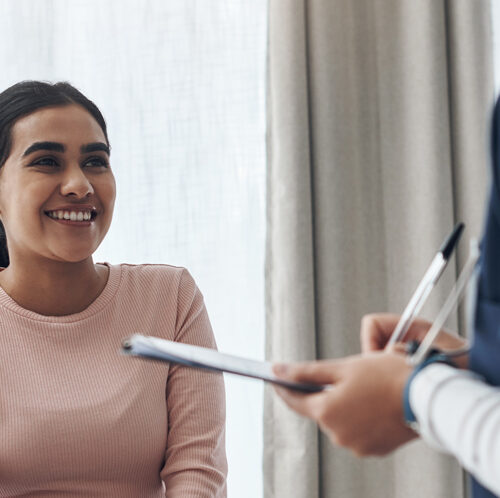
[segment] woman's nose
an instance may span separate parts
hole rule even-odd
[[[79,165],[78,166],[67,168],[62,178],[60,191],[62,196],[75,195],[79,198],[83,198],[90,194],[94,193],[93,186]]]

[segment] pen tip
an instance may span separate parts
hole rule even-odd
[[[445,241],[442,246],[440,250],[445,260],[448,260],[456,246],[461,236],[465,226],[462,222],[457,223],[452,232]]]

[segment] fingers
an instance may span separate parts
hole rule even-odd
[[[406,355],[407,353],[407,349],[405,344],[400,342],[398,342],[388,347],[386,351],[390,353],[396,353]]]
[[[364,353],[372,351],[384,350],[390,338],[400,319],[400,315],[389,313],[372,313],[364,316],[361,323],[361,328],[360,332],[362,351]],[[421,341],[432,324],[425,320],[416,318],[403,339],[404,342],[415,339]]]
[[[317,393],[305,394],[275,385],[272,385],[276,392],[288,406],[290,408],[299,414],[308,418],[315,419],[315,415],[321,405],[321,400],[325,393]]]
[[[318,384],[334,384],[340,380],[342,368],[342,361],[338,360],[327,360],[314,362],[291,364],[277,364],[273,365],[273,371],[276,376],[284,380],[295,382]],[[320,411],[324,403],[324,399],[327,394],[331,396],[332,392],[328,391],[306,394],[279,386],[273,386],[278,395],[282,398],[289,407],[301,415],[317,420]]]
[[[374,313],[366,315],[362,318],[360,333],[362,352],[376,351],[384,349],[391,335],[399,320],[400,316],[395,314],[387,313]]]
[[[273,371],[275,375],[285,380],[308,383],[319,384],[334,384],[340,378],[342,367],[342,361],[338,360],[324,360],[324,361],[290,364],[277,364],[273,365]]]

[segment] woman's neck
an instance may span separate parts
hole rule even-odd
[[[0,285],[7,294],[23,308],[46,316],[59,316],[72,314],[80,312],[87,308],[100,294],[106,285],[108,277],[109,269],[103,265],[94,265],[91,257],[84,261],[76,263],[70,263],[51,261],[30,266],[25,260],[22,264],[16,264],[16,261],[11,261],[8,267],[0,272]]]

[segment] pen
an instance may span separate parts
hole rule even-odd
[[[415,352],[409,359],[409,363],[414,366],[420,364],[426,357],[432,346],[434,341],[444,325],[448,317],[458,303],[463,294],[467,284],[473,274],[480,253],[477,241],[473,239],[470,244],[470,254],[456,282],[436,319],[427,333],[425,337]]]
[[[419,312],[433,288],[443,272],[459,240],[464,228],[464,223],[458,223],[442,245],[423,277],[405,309],[388,342],[386,348],[393,345],[404,337],[415,317]]]

